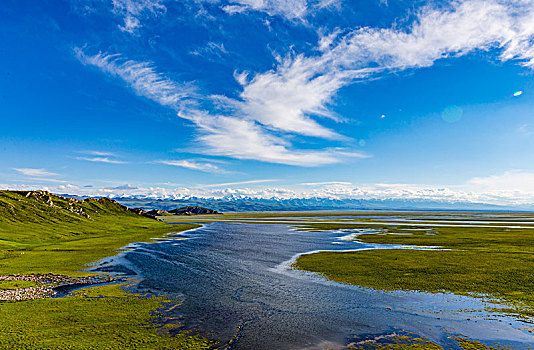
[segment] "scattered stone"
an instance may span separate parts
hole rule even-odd
[[[39,299],[53,297],[58,294],[58,289],[67,289],[70,287],[79,287],[112,282],[119,280],[116,278],[105,276],[96,276],[76,278],[64,275],[54,274],[39,274],[21,275],[17,274],[13,275],[0,275],[0,281],[13,281],[17,280],[24,281],[29,281],[41,284],[40,286],[4,290],[0,290],[0,301],[18,301],[34,299]]]

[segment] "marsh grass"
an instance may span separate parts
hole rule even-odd
[[[0,290],[9,290],[14,289],[27,288],[34,287],[40,285],[37,283],[32,281],[16,280],[3,280],[5,281],[0,281]]]
[[[135,295],[126,292],[116,285],[108,285],[79,290],[69,297],[0,303],[0,348],[23,349],[190,349],[208,349],[211,343],[201,338],[183,332],[173,336],[169,336],[169,330],[180,326],[177,324],[160,330],[157,324],[152,322],[157,315],[154,311],[171,300],[164,297]]]
[[[414,230],[408,235],[390,234],[397,231],[395,224],[380,226],[380,231],[359,235],[357,240],[368,243],[427,246],[438,246],[448,250],[424,250],[402,249],[368,250],[344,253],[338,252],[325,252],[299,256],[294,266],[299,269],[317,273],[337,282],[368,287],[381,290],[396,291],[451,292],[457,294],[475,296],[487,296],[510,305],[512,313],[530,317],[534,317],[534,229],[513,229],[498,227],[428,227],[428,231]],[[331,230],[348,227],[332,224],[307,224],[304,228],[310,230]],[[365,228],[361,224],[356,228]]]

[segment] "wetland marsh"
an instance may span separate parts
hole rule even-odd
[[[142,279],[134,288],[137,292],[152,291],[182,296],[183,302],[171,312],[170,317],[179,317],[184,328],[234,349],[311,349],[357,347],[375,339],[395,339],[395,335],[411,334],[426,339],[426,346],[463,349],[470,340],[522,349],[534,346],[530,306],[532,274],[529,268],[532,262],[529,243],[533,232],[530,217],[490,218],[467,214],[426,213],[306,214],[263,214],[256,219],[253,214],[233,214],[215,217],[165,218],[170,224],[203,223],[204,227],[182,233],[185,240],[133,245],[131,250],[100,262],[95,271],[125,273]],[[496,253],[492,271],[483,254]],[[442,254],[446,258],[428,259],[425,254]],[[432,220],[454,222],[438,224],[448,226],[433,226]],[[455,338],[459,333],[466,337],[462,342]],[[421,269],[408,270],[414,264]],[[471,222],[485,221],[483,226]],[[422,231],[419,220],[426,226]]]
[[[5,215],[0,223],[0,272],[6,275],[0,286],[3,294],[43,287],[40,277],[63,273],[66,280],[85,279],[101,276],[106,283],[85,284],[39,300],[0,301],[0,347],[37,348],[71,347],[83,349],[110,346],[115,348],[242,349],[494,349],[502,348],[525,349],[534,346],[532,251],[534,221],[531,214],[412,212],[333,212],[239,213],[207,216],[163,217],[164,223],[142,217],[112,201],[74,201],[44,193],[5,193],[5,208],[15,214],[11,217]],[[48,216],[51,224],[41,220]]]

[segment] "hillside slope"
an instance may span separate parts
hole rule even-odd
[[[175,232],[195,227],[196,225],[177,228],[148,217],[144,210],[130,209],[113,200],[106,198],[80,200],[58,196],[45,191],[0,191],[0,273],[27,273],[38,272],[73,273],[83,268],[86,264],[107,256],[115,254],[116,249],[133,242],[143,242],[155,237],[160,237],[170,232]]]
[[[0,249],[26,244],[39,243],[61,239],[66,239],[76,236],[109,231],[116,228],[120,232],[125,228],[120,225],[130,226],[134,225],[149,226],[154,224],[153,219],[146,217],[143,211],[128,208],[108,198],[90,199],[80,200],[58,196],[45,191],[0,191]]]

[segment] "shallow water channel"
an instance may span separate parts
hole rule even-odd
[[[131,245],[132,250],[102,260],[94,270],[121,273],[137,277],[140,281],[134,288],[138,290],[180,295],[183,303],[169,311],[169,317],[177,317],[184,327],[216,341],[223,347],[234,349],[305,349],[342,348],[349,344],[382,335],[413,332],[449,348],[454,346],[449,337],[457,333],[489,343],[497,342],[521,349],[534,345],[534,335],[518,328],[525,327],[523,323],[503,315],[489,314],[483,310],[488,304],[479,299],[443,294],[409,293],[387,293],[331,283],[321,278],[289,269],[286,263],[299,254],[319,250],[343,250],[372,248],[376,245],[341,240],[350,232],[299,232],[286,225],[222,223],[218,222],[182,234],[183,240],[168,240],[152,243]]]

